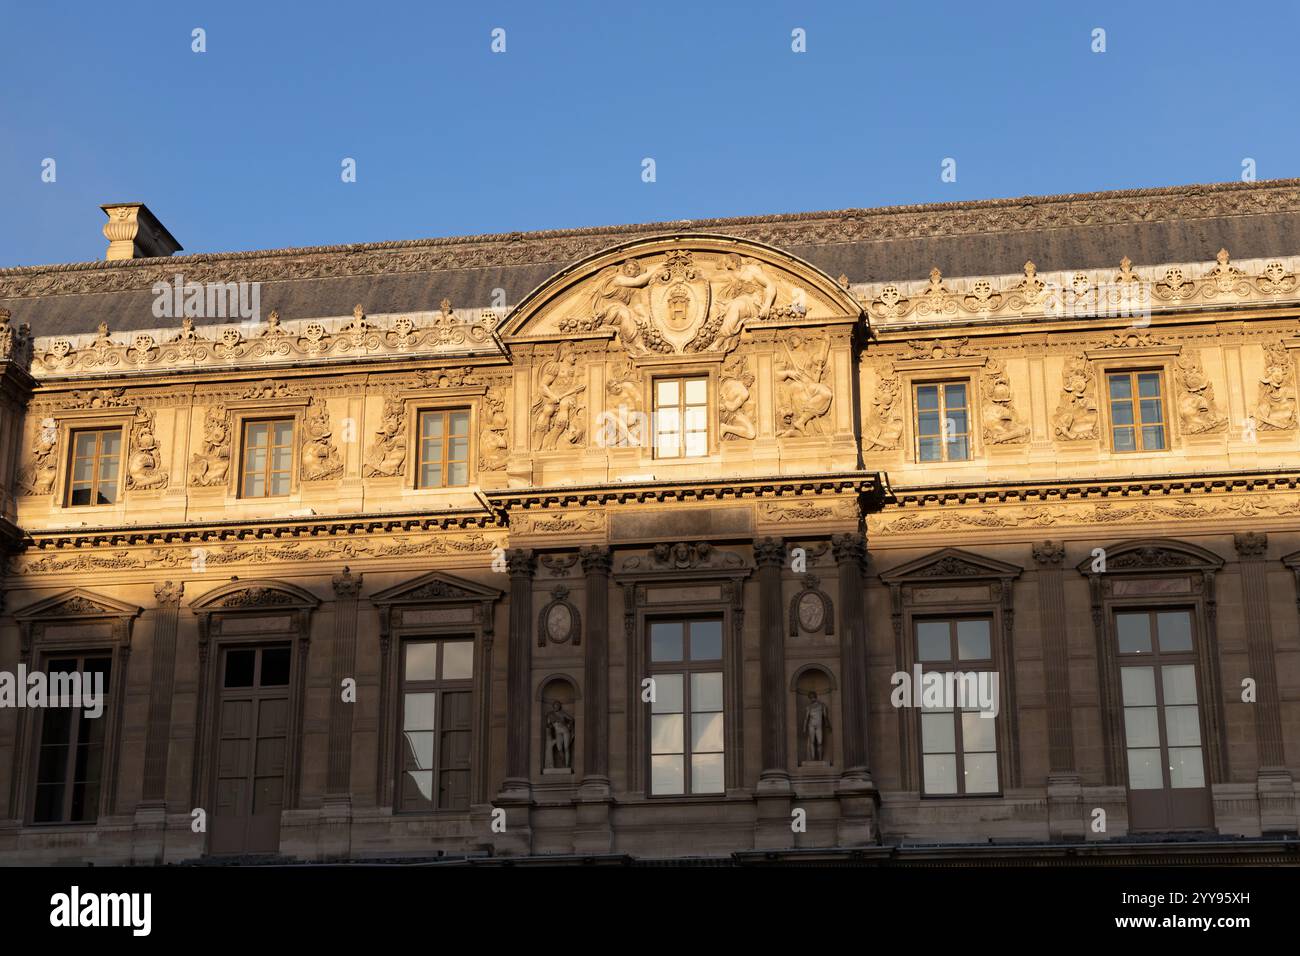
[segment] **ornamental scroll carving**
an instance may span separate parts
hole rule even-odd
[[[830,409],[834,395],[833,389],[824,381],[827,375],[830,344],[829,333],[811,334],[794,330],[786,336],[775,364],[775,377],[777,385],[777,434],[781,437],[825,435],[824,419]]]
[[[1221,413],[1216,404],[1213,387],[1200,364],[1198,354],[1194,353],[1180,355],[1175,364],[1174,376],[1177,387],[1177,406],[1182,428],[1187,434],[1205,434],[1219,431],[1227,427],[1227,416]]]
[[[1027,441],[1031,429],[1019,418],[1014,407],[1009,378],[1006,371],[1004,361],[1000,359],[989,359],[981,374],[982,415],[984,442],[991,444],[1012,444]]]
[[[153,411],[141,408],[136,410],[130,433],[130,443],[126,479],[126,488],[142,490],[168,486],[169,474],[162,466],[162,455],[155,433],[155,417]]]
[[[1259,384],[1255,415],[1255,426],[1261,430],[1288,430],[1296,428],[1297,422],[1294,360],[1283,344],[1265,345],[1265,372]]]
[[[1096,373],[1085,354],[1079,353],[1068,358],[1064,367],[1061,399],[1053,418],[1054,433],[1058,439],[1067,441],[1097,439],[1099,418]]]

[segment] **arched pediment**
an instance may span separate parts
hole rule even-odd
[[[926,581],[956,581],[978,579],[1001,578],[1006,579],[1018,577],[1022,571],[1020,567],[956,548],[945,548],[884,572],[879,577],[887,584],[897,584]]]
[[[1196,545],[1169,539],[1134,539],[1103,548],[1105,556],[1105,573],[1121,572],[1184,571],[1215,571],[1223,566],[1224,560],[1216,554]],[[1097,573],[1093,568],[1096,558],[1091,554],[1076,566],[1080,573],[1086,575]]]
[[[30,605],[14,613],[15,621],[24,622],[55,618],[63,619],[132,618],[141,613],[141,607],[98,594],[78,586]]]
[[[527,295],[506,318],[500,333],[507,341],[566,338],[614,334],[629,353],[670,356],[731,351],[740,332],[759,323],[799,324],[820,319],[858,319],[863,310],[852,294],[810,263],[769,246],[752,241],[707,234],[684,234],[640,239],[617,245],[567,267]]]
[[[319,599],[304,589],[282,581],[250,579],[231,581],[207,592],[194,600],[190,606],[197,611],[213,611],[263,609],[313,609],[319,605]]]

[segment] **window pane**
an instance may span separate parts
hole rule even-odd
[[[724,716],[720,713],[693,714],[691,720],[692,738],[691,749],[694,754],[709,753],[721,753],[724,748]]]
[[[1154,706],[1156,702],[1154,678],[1154,669],[1150,667],[1121,667],[1122,695],[1124,706]]]
[[[684,752],[684,716],[679,713],[673,714],[651,715],[651,754],[680,754]]]
[[[656,755],[651,757],[651,793],[655,795],[668,794],[684,794],[684,763],[682,755]]]
[[[435,438],[440,439],[443,435],[443,425],[444,421],[442,413],[430,413],[426,412],[421,416],[422,426],[422,437],[426,439],[431,439]]]
[[[472,677],[473,669],[473,643],[469,641],[450,641],[443,644],[443,680],[468,679]]]
[[[1195,747],[1201,744],[1199,729],[1198,709],[1195,705],[1165,707],[1165,721],[1167,744],[1171,747]]]
[[[457,437],[449,440],[449,456],[452,461],[464,461],[468,459],[468,438],[462,437]]]
[[[440,464],[426,464],[421,467],[420,485],[425,488],[442,487],[442,474]]]
[[[405,644],[405,678],[409,681],[436,679],[436,660],[437,644],[433,642],[412,642]]]
[[[1130,426],[1134,424],[1133,417],[1133,411],[1131,403],[1124,402],[1112,404],[1112,421],[1115,426]]]
[[[461,461],[449,464],[448,486],[463,486],[468,484],[468,462]]]
[[[951,461],[961,461],[970,459],[969,439],[964,437],[952,440],[948,444],[948,459]]]
[[[701,457],[708,454],[707,434],[699,432],[688,432],[685,438],[685,457]]]
[[[679,713],[683,711],[683,677],[679,674],[661,674],[653,676],[655,696],[651,706],[652,713]]]
[[[681,622],[653,622],[651,626],[651,661],[683,661],[683,626]]]
[[[967,754],[964,758],[964,780],[965,792],[969,794],[982,793],[994,793],[998,792],[997,759],[995,753],[980,753],[978,754]]]
[[[917,656],[919,661],[945,661],[951,659],[951,639],[949,622],[917,621],[916,625],[917,631]]]
[[[267,687],[288,685],[290,677],[291,659],[291,650],[287,647],[269,648],[262,651],[262,659],[260,679],[260,686]]]
[[[986,660],[991,659],[990,629],[988,620],[966,620],[957,622],[958,653],[961,660]]]
[[[692,759],[692,776],[691,793],[724,793],[723,772],[723,756],[720,752],[715,754],[693,754]]]
[[[953,383],[945,385],[945,400],[947,411],[951,415],[955,409],[963,409],[966,405],[966,387],[964,383]]]
[[[411,771],[403,774],[402,805],[404,809],[413,810],[425,810],[432,809],[433,784],[431,771]]]
[[[1159,399],[1143,399],[1140,403],[1140,410],[1142,421],[1147,424],[1160,422],[1162,418],[1161,411],[1161,404]]]
[[[657,414],[657,422],[659,431],[664,434],[675,433],[681,431],[681,417],[679,409],[675,406],[661,408]]]
[[[1206,786],[1204,775],[1201,749],[1198,747],[1170,748],[1170,780],[1172,789],[1196,789]]]
[[[993,752],[997,750],[996,737],[996,718],[981,716],[980,712],[965,712],[961,714],[962,728],[962,742],[964,752],[968,754],[979,752]]]
[[[919,386],[916,390],[916,398],[918,410],[931,410],[938,409],[939,405],[938,396],[938,386],[931,385],[927,386]]]
[[[1120,653],[1150,653],[1152,649],[1150,630],[1150,616],[1146,613],[1122,613],[1116,615],[1116,628]]]
[[[918,459],[922,462],[934,462],[942,460],[941,439],[937,438],[921,438],[918,443]]]
[[[433,763],[434,734],[430,731],[408,732],[403,733],[404,745],[404,770],[412,771],[417,770],[432,770]]]
[[[1160,742],[1157,720],[1157,711],[1155,707],[1125,707],[1124,716],[1127,747],[1133,748],[1144,748],[1158,747]]]
[[[433,730],[435,726],[436,702],[436,693],[409,693],[404,695],[404,709],[403,730]]]
[[[255,650],[227,650],[223,686],[229,688],[251,687],[253,683],[255,658]]]
[[[692,621],[690,627],[690,654],[692,660],[717,660],[722,658],[722,621]]]
[[[1197,704],[1194,665],[1171,665],[1162,667],[1162,677],[1164,701],[1165,706],[1184,704]]]
[[[1125,429],[1116,429],[1113,433],[1113,446],[1115,451],[1120,452],[1136,451],[1135,437],[1133,431],[1130,427]]]
[[[959,436],[965,435],[969,431],[966,413],[963,411],[954,411],[950,408],[947,415],[947,421],[951,423],[946,431],[945,435],[950,441],[955,440]]]
[[[918,417],[918,434],[925,436],[936,436],[942,434],[941,415],[937,412],[923,412]]]
[[[1136,790],[1158,790],[1164,787],[1159,749],[1129,749],[1128,754],[1129,788]]]
[[[247,428],[247,445],[251,448],[260,448],[265,447],[268,442],[268,426],[264,423],[250,423]]]
[[[74,441],[74,457],[81,458],[89,458],[93,456],[96,448],[98,432],[80,432],[76,434]]]
[[[469,431],[469,413],[465,411],[460,411],[451,413],[451,434],[458,436],[467,436]]]
[[[1132,397],[1131,381],[1127,374],[1119,374],[1110,376],[1110,396],[1112,400],[1121,399],[1128,399]]]
[[[950,713],[921,713],[922,753],[953,753],[955,749],[955,732],[954,715]]]
[[[1192,650],[1191,616],[1187,611],[1174,611],[1157,613],[1157,629],[1160,651],[1170,653]]]
[[[661,380],[656,383],[656,398],[657,404],[661,406],[668,405],[676,405],[679,401],[679,383],[675,380]]]
[[[1143,398],[1157,397],[1160,395],[1159,380],[1159,373],[1150,372],[1138,374],[1138,386],[1139,396]]]
[[[687,405],[702,405],[707,403],[707,380],[702,378],[688,379],[685,384],[686,387],[685,398]]]
[[[956,759],[954,755],[924,755],[923,760],[923,770],[925,793],[930,794],[952,794],[957,792],[956,777]]]
[[[274,424],[274,440],[275,444],[283,446],[292,444],[292,439],[293,423],[290,421],[279,421]]]
[[[660,457],[668,458],[681,456],[682,451],[680,439],[677,435],[673,434],[670,435],[660,434],[657,442],[657,446],[656,450]]]
[[[691,709],[695,712],[723,711],[723,689],[721,673],[691,674]]]
[[[1144,426],[1142,432],[1143,450],[1163,450],[1165,446],[1164,439],[1164,431],[1162,426]]]

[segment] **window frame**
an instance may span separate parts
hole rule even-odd
[[[397,677],[395,686],[394,771],[392,812],[396,816],[422,816],[446,813],[461,814],[469,812],[474,802],[474,782],[475,740],[478,730],[475,719],[476,696],[475,687],[480,665],[477,642],[474,635],[469,633],[426,633],[403,636],[397,643]],[[435,725],[429,732],[434,734],[431,766],[434,786],[432,807],[407,808],[403,804],[403,780],[407,771],[403,765],[405,699],[408,693],[435,693],[434,715]],[[442,695],[447,692],[468,693],[470,704],[470,763],[468,769],[467,801],[464,807],[441,805],[440,774],[447,770],[440,759],[442,744],[441,709]],[[438,678],[409,681],[406,674],[406,648],[420,644],[433,644],[437,646],[436,662]],[[466,644],[470,647],[471,673],[469,678],[442,678],[445,656],[444,647],[449,643]]]
[[[914,462],[919,465],[935,466],[966,463],[974,460],[976,433],[973,420],[974,398],[972,378],[963,376],[934,378],[926,376],[913,379],[909,382],[911,397],[911,431],[912,445],[911,450]],[[951,443],[945,439],[941,442],[942,458],[937,461],[926,461],[921,458],[920,443],[922,436],[920,432],[920,407],[918,389],[934,386],[938,392],[940,421],[946,419],[946,387],[950,385],[961,385],[965,387],[967,428],[965,434],[968,454],[966,458],[948,458],[948,448]]]
[[[240,500],[257,501],[290,497],[296,491],[295,477],[298,459],[299,420],[297,415],[281,416],[254,415],[242,416],[239,421],[240,439],[238,462],[239,468],[235,477],[236,495]],[[289,439],[287,445],[289,452],[289,465],[286,475],[286,491],[273,494],[251,495],[246,493],[246,478],[251,473],[247,467],[247,461],[250,450],[249,439],[249,429],[261,425],[271,426],[272,430],[268,433],[267,464],[262,474],[269,490],[271,475],[278,472],[271,470],[271,450],[282,446],[271,443],[270,439],[274,436],[274,425],[287,424],[289,428]]]
[[[476,479],[475,458],[476,446],[474,440],[474,411],[470,404],[441,406],[418,406],[413,417],[415,432],[414,445],[407,445],[414,448],[414,487],[418,490],[443,490],[469,488]],[[430,415],[440,415],[444,417],[442,444],[441,472],[443,480],[440,484],[424,484],[422,480],[425,462],[423,428],[425,417]],[[459,413],[465,414],[465,427],[466,455],[464,462],[466,467],[464,484],[451,484],[447,482],[449,465],[460,460],[449,458],[450,442],[453,436],[450,432],[449,425],[452,416]]]
[[[670,712],[682,714],[682,791],[678,793],[653,793],[653,729],[655,713],[651,703],[647,712],[644,759],[645,791],[647,799],[717,798],[726,795],[728,759],[727,731],[731,718],[727,702],[726,645],[726,619],[717,612],[692,613],[648,616],[643,624],[646,672],[652,679],[662,675],[682,675],[682,710]],[[721,713],[723,722],[722,790],[692,792],[692,750],[691,741],[694,718],[697,713]],[[682,623],[683,661],[652,661],[652,632],[654,624]],[[694,711],[691,705],[691,675],[719,674],[722,693],[722,705],[719,711]],[[705,623],[718,623],[720,634],[719,657],[694,661],[690,659],[690,624]]]
[[[673,462],[694,461],[707,458],[712,454],[715,431],[711,413],[715,403],[714,398],[713,375],[708,371],[685,371],[673,370],[653,373],[649,378],[651,414],[652,418],[651,457],[657,461]],[[676,382],[679,387],[679,399],[675,407],[678,413],[680,426],[678,432],[680,453],[676,455],[663,455],[660,451],[660,408],[658,397],[660,383]],[[691,455],[686,454],[686,409],[704,407],[704,425],[705,445],[703,454]],[[702,381],[705,389],[705,401],[701,404],[688,404],[686,400],[687,383],[691,381]]]
[[[1166,381],[1168,377],[1166,367],[1162,364],[1156,365],[1142,364],[1130,366],[1107,366],[1103,368],[1101,378],[1104,383],[1104,396],[1108,434],[1108,451],[1113,454],[1127,455],[1142,454],[1161,454],[1172,450],[1173,435]],[[1161,414],[1160,426],[1163,438],[1163,448],[1151,449],[1144,447],[1141,430],[1147,426],[1141,419],[1141,398],[1137,389],[1138,377],[1143,374],[1155,374],[1158,386]],[[1132,396],[1127,400],[1133,409],[1134,421],[1132,425],[1116,425],[1114,419],[1114,403],[1111,397],[1111,379],[1115,376],[1128,376]],[[1120,449],[1116,447],[1116,430],[1132,428],[1135,445],[1133,449]]]
[[[109,678],[104,689],[103,710],[98,720],[104,721],[104,736],[100,748],[101,769],[98,782],[97,812],[94,818],[82,819],[36,820],[37,796],[40,783],[41,750],[44,745],[45,716],[56,708],[43,708],[32,726],[27,804],[22,818],[28,826],[44,828],[97,826],[99,818],[112,813],[112,796],[116,783],[116,749],[118,729],[116,701],[119,695],[117,688],[122,679],[120,671],[125,662],[125,656],[118,653],[116,648],[101,644],[43,648],[36,662],[36,669],[50,673],[50,661],[69,658],[77,659],[79,672],[83,672],[87,660],[106,660],[109,665]],[[81,709],[75,709],[73,721],[68,733],[69,751],[65,759],[65,768],[71,776],[65,779],[64,810],[69,808],[75,775],[76,737],[75,732],[85,718]]]
[[[123,466],[128,452],[126,445],[129,439],[126,429],[119,425],[108,424],[104,425],[70,425],[67,430],[67,452],[64,473],[64,487],[62,492],[63,508],[107,508],[121,505],[124,488]],[[102,484],[99,478],[99,464],[103,457],[101,452],[103,435],[116,431],[120,441],[115,472],[112,480],[115,495],[112,501],[104,502],[92,501],[82,504],[74,504],[72,499],[76,486],[74,474],[77,460],[76,443],[79,436],[92,434],[96,436],[95,451],[91,457],[92,465],[91,492],[93,500]]]

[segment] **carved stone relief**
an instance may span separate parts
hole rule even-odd
[[[363,477],[389,477],[403,474],[407,455],[406,406],[404,401],[394,395],[385,398],[380,424],[375,433],[375,440],[368,450],[363,471]]]
[[[1297,424],[1294,358],[1282,344],[1265,345],[1265,373],[1259,384],[1255,415],[1255,426],[1262,430],[1293,430]]]
[[[829,334],[791,331],[785,339],[775,364],[775,375],[777,386],[777,433],[780,437],[825,435],[824,419],[830,409],[834,395],[833,389],[823,380],[827,377],[830,342]]]
[[[1009,380],[1003,360],[990,358],[981,374],[981,384],[983,431],[984,441],[989,444],[1008,444],[1025,442],[1029,437],[1030,429],[1017,415],[1013,402]]]
[[[141,408],[136,411],[130,432],[129,456],[126,477],[126,486],[130,489],[148,489],[167,486],[170,474],[162,467],[162,455],[155,434],[154,412]]]
[[[482,408],[482,425],[479,438],[479,471],[497,471],[504,468],[509,457],[508,444],[508,419],[506,413],[508,393],[505,389],[494,386],[489,388],[484,397]]]
[[[1096,386],[1096,374],[1086,355],[1079,353],[1068,358],[1063,372],[1062,393],[1060,403],[1052,419],[1055,436],[1059,439],[1069,441],[1094,439],[1098,438],[1098,404]]]
[[[304,438],[301,454],[300,474],[303,481],[323,480],[337,477],[343,473],[343,462],[338,450],[331,440],[332,432],[327,406],[323,400],[313,399],[309,405],[303,420]]]
[[[209,407],[204,420],[202,450],[192,456],[190,468],[190,483],[195,486],[208,487],[223,485],[227,479],[231,463],[233,426],[225,406],[219,404]]]
[[[1227,416],[1221,413],[1216,404],[1213,387],[1201,366],[1197,353],[1182,354],[1176,361],[1174,376],[1177,387],[1177,407],[1182,428],[1187,434],[1199,434],[1217,432],[1227,426]]]
[[[30,496],[48,494],[52,492],[58,469],[58,430],[52,418],[48,419],[38,425],[34,435],[31,450],[31,461],[20,473],[18,483],[20,494]]]
[[[535,393],[538,397],[532,407],[532,429],[533,447],[543,451],[584,445],[586,436],[584,421],[587,412],[584,394],[586,389],[582,371],[578,366],[575,351],[569,343],[561,343],[552,358],[543,362],[538,372]]]
[[[728,358],[721,370],[719,389],[719,434],[723,440],[753,440],[757,434],[754,415],[752,391],[756,378],[750,370],[747,357],[739,352]]]
[[[541,610],[538,617],[537,646],[544,647],[548,644],[571,644],[578,647],[581,643],[581,617],[578,609],[569,599],[569,588],[563,585],[558,585],[552,589],[552,599]]]
[[[601,431],[598,440],[605,447],[638,447],[649,443],[640,378],[628,356],[623,355],[609,366],[606,377],[606,409],[602,417]]]
[[[872,404],[863,433],[863,445],[865,450],[878,450],[893,451],[899,449],[904,427],[904,421],[901,398],[901,385],[899,377],[894,375],[886,363],[877,363],[875,388],[872,399]]]

